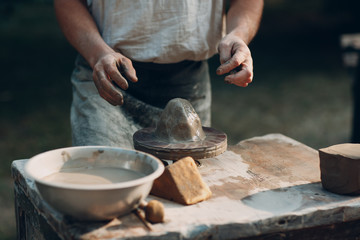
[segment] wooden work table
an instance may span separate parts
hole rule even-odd
[[[151,196],[147,200],[156,199],[161,201],[165,207],[165,223],[152,225],[153,230],[149,231],[135,215],[131,214],[111,221],[90,223],[77,221],[61,214],[52,209],[39,195],[33,181],[24,175],[24,167],[26,160],[13,161],[12,170],[14,181],[18,236],[22,239],[181,239],[317,239],[356,239],[360,234],[360,196],[345,196],[333,194],[323,189],[320,180],[319,159],[317,151],[281,134],[270,134],[245,140],[233,146],[229,146],[227,151],[218,157],[200,160],[201,164],[199,170],[204,180],[209,186],[213,193],[212,197],[208,200],[191,206],[186,206]]]

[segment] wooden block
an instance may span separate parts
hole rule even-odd
[[[322,184],[324,188],[332,192],[340,194],[360,194],[360,183],[359,179],[360,175],[360,144],[339,144],[324,148],[319,150],[320,163],[321,177]]]
[[[208,199],[212,194],[209,188],[203,180],[192,157],[185,157],[166,167],[164,172],[159,178],[154,181],[153,187],[150,194],[160,197],[186,205],[190,205]]]

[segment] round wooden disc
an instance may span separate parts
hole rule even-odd
[[[201,141],[193,141],[177,143],[173,143],[165,142],[155,136],[155,128],[145,128],[137,131],[133,136],[133,140],[135,149],[141,151],[149,153],[161,159],[172,160],[178,160],[186,156],[190,156],[194,159],[200,159],[214,157],[222,153],[226,150],[227,146],[227,138],[226,134],[218,130],[211,128],[207,127],[203,127],[203,130],[206,135],[205,139]]]

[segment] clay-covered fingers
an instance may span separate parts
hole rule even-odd
[[[118,86],[122,89],[124,90],[128,89],[128,83],[124,76],[123,77],[118,68],[117,66],[118,64],[115,58],[114,60],[113,58],[112,62],[104,63],[104,69],[105,73],[108,77],[108,79],[114,82]]]
[[[127,90],[129,86],[128,81],[137,82],[138,78],[137,80],[135,69],[133,68],[131,60],[125,57],[119,53],[112,53],[104,56],[99,59],[96,63],[93,68],[93,79],[96,86],[101,97],[108,101],[112,105],[123,105],[123,96],[119,88]]]
[[[247,58],[241,65],[241,67],[239,71],[232,73],[226,76],[225,78],[225,82],[236,85],[242,87],[247,87],[249,83],[251,83],[253,79],[253,69],[252,58]]]
[[[96,87],[101,97],[107,101],[114,106],[123,104],[123,96],[121,92],[112,84],[111,80],[108,76],[104,71],[95,71],[94,69],[93,75],[93,79]]]
[[[228,45],[226,38],[223,42],[219,44],[219,52],[221,65],[218,68],[216,72],[218,75],[229,74],[224,78],[225,82],[239,86],[244,87],[248,86],[248,84],[252,82],[253,76],[253,63],[250,50],[246,44],[242,41],[231,41]],[[227,60],[224,62],[225,58]]]
[[[220,60],[220,64],[224,64],[225,63],[231,59],[232,51],[232,44],[223,41],[219,44],[218,49]],[[218,69],[217,72],[220,76],[223,73],[218,72],[219,71],[219,67]]]
[[[136,77],[136,72],[134,68],[130,59],[126,58],[121,58],[121,60],[117,63],[117,67],[120,72],[126,79],[131,81],[133,82],[137,82],[138,80],[137,75]]]
[[[217,68],[216,72],[219,76],[220,75],[228,73],[234,69],[239,66],[250,57],[251,59],[251,54],[249,49],[248,48],[245,44],[235,43],[234,42],[231,48],[230,47],[230,46],[226,44],[221,44],[219,45],[219,49],[220,61],[221,65]]]
[[[253,76],[253,63],[250,50],[247,45],[240,37],[236,35],[236,32],[231,32],[223,38],[219,44],[218,48],[220,60],[220,65],[215,72],[219,75],[228,74],[225,78],[225,82],[239,86],[245,87],[252,82]]]

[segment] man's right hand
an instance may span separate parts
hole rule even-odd
[[[128,80],[134,82],[138,81],[135,70],[133,67],[131,60],[119,53],[113,52],[114,53],[109,53],[102,56],[96,61],[93,70],[93,79],[100,96],[114,106],[118,105],[122,105],[124,101],[123,96],[121,92],[117,87],[117,86],[124,90],[128,89]]]
[[[137,82],[136,73],[132,65],[131,60],[119,53],[114,51],[111,47],[106,44],[102,38],[99,32],[96,24],[90,13],[85,0],[74,0],[70,1],[66,0],[54,0],[54,6],[56,14],[60,27],[68,40],[75,48],[86,60],[93,69],[93,79],[100,95],[112,105],[122,105],[124,101],[120,90],[116,88],[116,85],[125,90],[128,88],[128,81]]]

